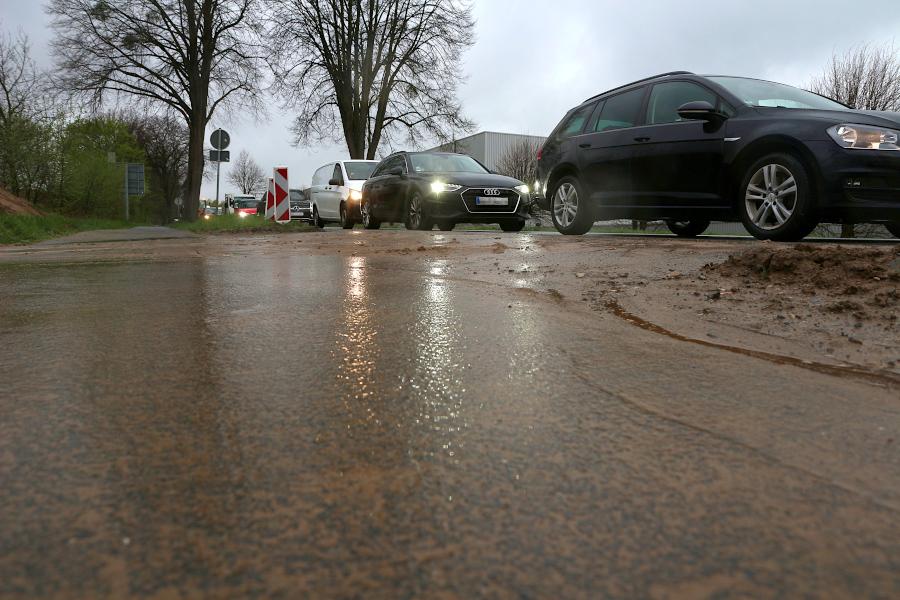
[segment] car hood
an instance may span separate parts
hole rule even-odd
[[[514,178],[501,175],[491,174],[467,173],[460,173],[422,173],[418,174],[421,178],[469,187],[486,187],[513,188],[524,183]]]
[[[900,112],[857,110],[809,110],[774,108],[765,108],[766,111],[777,111],[785,116],[794,115],[801,115],[807,118],[830,122],[834,124],[851,123],[897,128],[900,124]]]

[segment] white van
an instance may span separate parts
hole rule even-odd
[[[362,219],[359,210],[362,186],[378,164],[378,161],[349,160],[331,162],[317,169],[313,177],[310,192],[310,201],[312,209],[312,223],[318,227],[323,227],[326,222],[339,222],[344,229],[350,229]]]

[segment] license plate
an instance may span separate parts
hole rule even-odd
[[[476,205],[481,206],[508,206],[508,198],[502,197],[486,197],[476,196],[475,200]]]

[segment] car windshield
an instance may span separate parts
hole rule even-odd
[[[717,83],[748,105],[755,107],[768,107],[798,109],[842,110],[850,110],[845,106],[830,99],[805,90],[783,84],[759,80],[733,77],[710,77],[709,79]]]
[[[344,163],[348,176],[350,180],[365,180],[369,178],[374,170],[377,166],[379,162],[354,162],[352,163]]]
[[[303,191],[297,190],[290,190],[290,202],[304,202],[307,200],[305,195]]]
[[[489,172],[482,165],[472,158],[464,155],[446,154],[423,154],[410,154],[413,170],[418,173],[477,173],[481,174]]]
[[[256,208],[258,201],[254,198],[236,198],[234,202],[236,207],[240,209],[247,209]]]

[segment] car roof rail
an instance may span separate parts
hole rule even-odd
[[[637,80],[608,90],[588,98],[585,102],[588,102],[607,94],[635,85],[661,78],[680,75],[694,75],[694,73],[689,71],[671,71]]]

